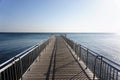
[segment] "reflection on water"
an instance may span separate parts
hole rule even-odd
[[[95,34],[89,34],[85,33],[87,34],[68,34],[68,37],[77,42],[78,43],[79,43],[85,46],[98,53],[108,58],[113,61],[115,61],[115,62],[120,64],[120,36],[113,34],[97,34],[99,33]]]

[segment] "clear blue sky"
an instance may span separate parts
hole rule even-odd
[[[116,32],[118,33],[119,32],[120,22],[120,1],[118,0],[0,0],[0,32]]]

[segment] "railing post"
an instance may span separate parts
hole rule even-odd
[[[75,51],[76,49],[77,60],[78,58],[78,48],[76,43],[75,47],[76,47]]]
[[[0,73],[0,80],[2,80],[1,71]]]
[[[102,79],[102,62],[103,56],[101,56],[100,59],[101,63],[100,61],[100,80]]]
[[[87,48],[87,52],[86,63],[86,70],[88,66],[88,50]]]
[[[73,49],[75,52],[76,54],[75,46],[75,42],[74,45],[74,49]]]
[[[118,70],[116,73],[116,80],[118,80],[118,76],[119,78],[118,74]]]
[[[81,46],[80,44],[79,53],[79,60],[81,60]]]
[[[40,62],[40,57],[41,56],[40,52],[41,54],[40,49],[41,49],[39,45],[38,48],[38,53],[39,51],[38,55],[39,59]]]
[[[113,68],[113,76],[112,76],[114,80],[114,78],[115,70]]]
[[[77,45],[78,47],[78,52],[77,50],[78,54],[78,61],[80,58],[79,54],[80,56],[80,51],[79,44]]]
[[[93,76],[93,80],[95,80],[95,76],[96,70],[96,61],[98,57],[97,55],[95,58],[94,65],[94,69]]]
[[[3,71],[3,80],[6,80],[5,71]]]
[[[20,70],[21,74],[21,80],[22,80],[23,71],[22,62],[21,58],[19,56],[20,64],[20,68],[21,72]]]
[[[16,60],[15,62],[16,58],[15,56],[14,58],[14,62],[15,74],[15,80],[17,80],[17,76],[16,65]]]
[[[77,43],[77,51],[78,61],[79,59],[79,45]]]
[[[10,77],[9,75],[10,79],[11,80],[12,80],[12,70],[11,72],[12,69],[10,65],[9,69],[9,73]]]

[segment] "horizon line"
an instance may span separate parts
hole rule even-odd
[[[0,32],[1,33],[104,33],[115,34],[114,32]]]

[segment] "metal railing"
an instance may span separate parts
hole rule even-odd
[[[75,52],[77,56],[78,58],[79,56],[79,60],[82,60],[86,66],[86,68],[88,68],[92,71],[93,75],[93,80],[94,80],[96,76],[99,80],[120,80],[120,65],[114,62],[99,54],[87,48],[86,47],[76,43],[73,41],[63,36],[62,36],[64,39]]]
[[[21,79],[22,80],[22,77],[23,75],[34,61],[40,54],[41,51],[49,44],[49,40],[47,40],[45,41],[41,44],[36,45],[28,49],[14,57],[0,65],[0,80],[17,80]]]

